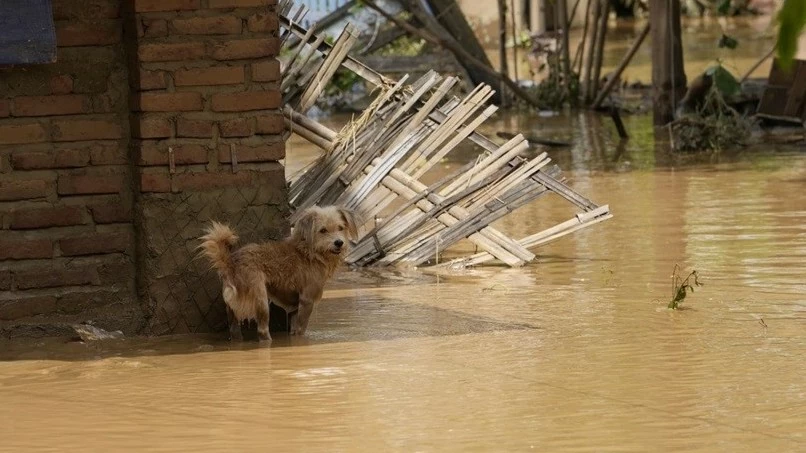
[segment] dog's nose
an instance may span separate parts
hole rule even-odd
[[[342,247],[344,243],[342,240],[339,239],[334,242],[334,243],[336,247]]]

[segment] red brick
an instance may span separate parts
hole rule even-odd
[[[281,142],[271,144],[255,146],[250,146],[236,145],[235,149],[238,162],[244,163],[247,162],[262,162],[277,161],[285,157],[285,145]],[[225,145],[219,147],[219,162],[224,163],[231,163],[231,154],[229,146]]]
[[[96,176],[90,175],[66,175],[58,177],[57,191],[59,195],[98,194],[112,194],[119,193],[123,187],[123,175],[100,175]]]
[[[166,89],[167,84],[164,72],[160,71],[153,71],[139,70],[139,80],[136,81],[134,87],[139,90],[145,90]]]
[[[31,229],[78,225],[85,224],[84,216],[85,208],[77,206],[57,206],[45,208],[20,210],[12,212],[10,226],[11,229]]]
[[[222,137],[246,137],[252,135],[252,120],[249,118],[238,118],[219,122],[219,132]]]
[[[56,28],[57,46],[62,47],[87,46],[101,46],[115,44],[121,41],[122,25],[117,21],[94,21],[91,23],[84,23],[77,21],[56,23]]]
[[[136,12],[151,12],[168,11],[189,10],[200,9],[200,0],[134,0],[134,7]]]
[[[71,19],[79,19],[83,20],[94,19],[115,18],[119,17],[119,11],[120,1],[108,0],[84,0],[80,1],[72,0],[54,0],[52,3],[54,19],[58,20]]]
[[[213,47],[211,53],[212,58],[219,60],[227,60],[250,59],[262,58],[276,56],[279,49],[279,40],[276,38],[264,38],[262,39],[247,39],[227,41],[218,44]]]
[[[189,119],[183,118],[179,118],[177,121],[177,137],[202,138],[211,138],[213,133],[213,122],[211,121]]]
[[[51,258],[53,254],[53,247],[51,241],[47,239],[0,239],[0,260],[11,259],[40,259]]]
[[[53,95],[49,96],[26,96],[14,98],[13,102],[14,108],[14,115],[18,117],[31,116],[67,115],[84,113],[90,111],[90,103],[88,97],[81,95]]]
[[[68,238],[59,240],[59,246],[63,256],[76,256],[125,252],[129,245],[130,241],[129,235],[125,233],[95,233],[90,235]]]
[[[149,44],[141,45],[138,50],[138,55],[141,62],[160,62],[171,61],[192,60],[199,59],[205,56],[205,44],[201,42],[187,42],[189,43],[155,44]]]
[[[52,312],[56,310],[57,302],[56,298],[52,296],[21,297],[15,296],[15,299],[5,300],[0,300],[0,320],[11,321],[19,319],[31,317]]]
[[[112,203],[90,205],[89,207],[92,214],[92,217],[96,224],[125,223],[132,221],[132,211],[123,204],[121,200],[117,200],[116,202]]]
[[[17,289],[22,290],[38,288],[50,288],[57,287],[89,285],[96,284],[99,279],[96,268],[64,268],[45,267],[37,269],[19,272],[15,272],[15,278]]]
[[[286,130],[285,122],[281,114],[271,114],[273,115],[259,116],[256,119],[256,134],[280,134]]]
[[[276,33],[279,29],[279,23],[277,15],[275,13],[269,14],[262,13],[253,15],[248,18],[247,25],[249,31],[255,33]]]
[[[190,35],[215,35],[240,34],[242,29],[242,22],[240,18],[233,16],[219,16],[215,17],[196,17],[184,19],[176,19],[172,21],[172,26],[176,33]]]
[[[135,109],[140,111],[159,112],[194,111],[198,111],[203,109],[203,100],[200,93],[192,92],[176,92],[172,93],[152,92],[149,92],[140,94],[135,103]]]
[[[10,117],[10,102],[7,100],[0,99],[0,118]]]
[[[22,170],[85,167],[89,162],[89,152],[79,149],[66,149],[64,150],[55,150],[44,152],[24,152],[14,153],[11,157],[11,163],[13,168]]]
[[[120,98],[116,95],[111,94],[109,92],[92,96],[92,111],[95,113],[111,113],[118,109],[120,102]]]
[[[208,149],[201,145],[177,145],[172,147],[174,154],[174,163],[177,165],[200,164],[204,164],[208,163]],[[141,154],[139,164],[143,166],[169,165],[168,151],[168,147],[145,146],[141,148]]]
[[[167,21],[162,19],[156,19],[152,20],[146,19],[142,19],[140,23],[142,28],[142,33],[144,37],[164,37],[168,35],[168,28]]]
[[[141,174],[141,186],[140,188],[141,192],[171,192],[171,181],[169,176],[165,174]]]
[[[25,180],[23,181],[0,181],[0,201],[14,201],[28,199],[44,198],[47,194],[47,182],[40,180]]]
[[[267,61],[252,64],[252,80],[258,82],[272,82],[280,79],[280,62],[274,58]]]
[[[173,124],[168,118],[144,117],[132,120],[132,133],[134,137],[144,139],[169,138],[172,134],[173,128]]]
[[[193,86],[216,85],[239,84],[244,82],[244,70],[243,66],[221,66],[217,67],[184,69],[177,70],[174,74],[174,81],[176,86]]]
[[[0,271],[0,290],[9,290],[11,287],[12,278],[12,274],[10,271],[6,270],[7,271]]]
[[[267,6],[276,5],[278,0],[209,0],[208,7],[211,8],[245,8]]]
[[[218,112],[235,112],[255,110],[274,109],[278,108],[282,101],[279,91],[275,90],[269,91],[258,91],[231,93],[217,93],[212,96],[212,110]]]
[[[79,141],[92,140],[121,139],[123,134],[121,125],[117,122],[111,119],[98,119],[94,120],[71,120],[53,121],[53,141]]]
[[[232,187],[237,186],[245,186],[251,184],[251,176],[248,172],[228,173],[218,173],[200,172],[198,173],[184,173],[175,175],[174,179],[178,190],[182,191],[187,190],[197,190],[201,191]]]
[[[0,145],[38,143],[47,141],[47,133],[41,124],[35,123],[33,124],[14,124],[0,125]]]
[[[73,80],[72,76],[65,74],[51,76],[50,82],[50,89],[52,94],[70,94],[73,90]]]
[[[90,157],[90,161],[92,165],[123,165],[128,163],[127,154],[127,148],[116,145],[96,145],[89,149]]]

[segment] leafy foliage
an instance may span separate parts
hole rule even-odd
[[[776,47],[777,53],[781,66],[786,69],[790,68],[793,62],[798,49],[798,41],[800,36],[806,27],[806,0],[785,0],[783,5],[778,15],[779,27]]]
[[[703,286],[699,279],[699,273],[694,269],[684,280],[679,273],[680,269],[679,265],[675,265],[672,277],[673,289],[672,299],[670,301],[667,308],[675,310],[679,309],[681,304],[686,298],[689,291],[693,293],[695,287]]]
[[[729,97],[738,93],[741,89],[741,83],[726,69],[721,64],[717,64],[706,69],[705,74],[711,77],[715,86],[720,92],[723,97]]]
[[[718,48],[727,48],[732,50],[737,48],[739,43],[738,40],[731,36],[727,35],[723,33],[723,34],[718,42]]]

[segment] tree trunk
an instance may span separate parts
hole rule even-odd
[[[589,42],[583,44],[584,48],[583,53],[583,64],[582,81],[583,99],[586,104],[590,101],[593,95],[592,91],[593,85],[593,65],[595,58],[595,50],[599,37],[600,30],[599,28],[601,9],[601,0],[589,0],[592,4],[589,23],[590,27],[587,38]]]
[[[680,4],[679,0],[650,0],[650,14],[652,49],[652,80],[654,104],[653,109],[654,125],[665,125],[673,120],[676,106],[685,93],[687,80],[684,69],[681,37]]]
[[[426,1],[438,23],[457,41],[461,44],[466,52],[491,67],[490,61],[463,13],[455,0],[426,0]],[[477,85],[483,83],[497,88],[499,80],[475,65],[468,65],[464,65],[473,83]],[[502,99],[499,92],[492,97],[492,102],[500,105]]]
[[[507,31],[507,0],[498,0],[499,36],[499,46],[500,68],[500,73],[508,77],[509,77],[509,72],[506,47]],[[498,85],[500,86],[499,91],[501,95],[501,106],[504,107],[508,106],[508,97],[506,93],[506,86],[503,81]]]
[[[561,63],[563,74],[563,79],[564,88],[568,102],[572,102],[571,83],[571,77],[569,39],[569,29],[570,29],[567,10],[567,0],[557,0],[556,7],[557,7],[556,22],[561,29],[562,36]]]
[[[518,31],[515,10],[515,0],[510,0],[510,10],[512,25],[513,47],[513,78],[515,82],[519,82],[518,71],[518,48],[520,41],[520,37]]]
[[[599,19],[599,34],[597,34],[597,42],[595,43],[593,68],[592,85],[589,102],[595,98],[598,93],[599,85],[601,78],[601,70],[603,62],[604,48],[606,39],[608,22],[610,9],[610,3],[606,0],[602,0]]]

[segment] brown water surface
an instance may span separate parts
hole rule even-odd
[[[219,337],[134,339],[104,344],[59,343],[51,340],[0,344],[0,450],[5,451],[518,451],[806,451],[806,153],[761,146],[733,156],[720,155],[705,163],[684,165],[653,150],[640,117],[627,121],[636,136],[627,146],[613,146],[610,127],[586,115],[567,118],[504,117],[492,122],[488,129],[526,130],[576,141],[573,149],[551,151],[577,189],[599,203],[609,203],[616,218],[538,250],[537,261],[519,270],[493,266],[439,273],[414,270],[347,270],[339,275],[316,310],[306,339],[277,336],[271,348],[227,343]],[[566,219],[571,212],[563,201],[548,197],[502,220],[499,227],[517,237]],[[686,311],[666,310],[674,264],[701,272],[705,285],[685,301]],[[289,145],[289,169],[298,168],[318,152],[294,138]],[[447,172],[477,152],[468,147],[436,171]]]

